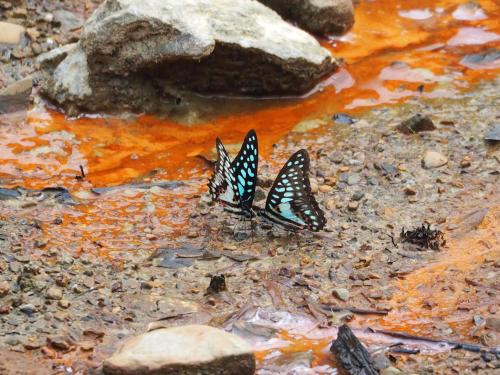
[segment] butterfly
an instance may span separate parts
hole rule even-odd
[[[269,192],[267,198],[265,208],[256,211],[259,216],[289,231],[296,232],[305,229],[316,232],[322,230],[326,223],[326,219],[323,212],[319,206],[312,193],[308,176],[310,164],[309,156],[306,150],[302,149],[293,154],[280,171]]]
[[[250,130],[247,134],[240,150],[236,158],[232,162],[224,146],[219,138],[216,139],[216,145],[218,156],[214,172],[208,183],[209,191],[213,200],[221,203],[226,211],[247,218],[252,218],[254,215],[252,208],[257,180],[258,158],[258,144],[256,134],[254,130]]]

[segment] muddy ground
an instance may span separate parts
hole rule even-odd
[[[449,100],[413,100],[402,106],[375,109],[356,119],[354,124],[339,124],[328,118],[310,122],[307,131],[301,126],[277,147],[273,155],[278,160],[300,147],[309,149],[312,160],[311,181],[328,219],[327,231],[317,235],[290,236],[256,224],[252,238],[244,223],[235,222],[210,203],[207,194],[192,198],[196,207],[191,214],[189,229],[175,241],[162,241],[162,249],[155,254],[140,252],[123,254],[120,260],[104,259],[87,254],[62,253],[48,246],[37,216],[62,204],[48,194],[26,193],[17,198],[2,201],[12,214],[0,220],[0,355],[6,359],[0,367],[0,374],[23,373],[64,373],[64,365],[82,373],[97,371],[103,359],[114,351],[122,338],[146,330],[149,325],[173,325],[198,322],[222,327],[251,306],[308,315],[324,328],[347,321],[354,327],[371,327],[417,334],[424,337],[463,341],[492,348],[500,344],[498,278],[500,264],[498,235],[500,155],[498,145],[483,141],[485,130],[499,121],[497,82],[490,82]],[[495,373],[500,365],[497,355],[456,350],[435,354],[387,354],[392,364],[406,373]],[[400,243],[399,235],[402,228],[414,228],[426,222],[444,232],[447,244],[439,250],[422,250]],[[417,113],[429,115],[438,129],[410,135],[403,134],[394,127]],[[262,192],[257,193],[257,204],[261,205],[276,169],[272,160],[261,162]],[[447,156],[448,163],[440,168],[424,169],[421,157],[428,148]],[[210,276],[225,274],[228,289],[219,293],[207,293]],[[376,310],[384,315],[360,315],[344,311],[329,313],[328,307]],[[265,359],[260,365],[261,370],[267,368]],[[327,123],[314,130],[315,124]]]

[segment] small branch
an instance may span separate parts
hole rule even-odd
[[[398,247],[393,236],[391,234],[387,233],[386,232],[387,236],[389,236],[393,245],[397,248],[398,248]]]
[[[437,339],[433,338],[414,335],[403,332],[395,332],[383,330],[379,330],[371,328],[367,328],[370,332],[382,334],[394,337],[407,339],[412,340],[423,341],[435,343],[444,343],[450,345],[455,349],[462,349],[468,351],[475,352],[488,351],[494,353],[500,353],[500,348],[497,347],[493,348],[485,347],[480,345],[467,343],[456,341],[444,339]]]
[[[336,307],[325,305],[323,304],[321,308],[326,309],[332,312],[349,311],[356,314],[366,314],[383,315],[387,315],[389,312],[389,310],[380,310],[370,309],[351,307]]]

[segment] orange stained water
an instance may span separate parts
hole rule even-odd
[[[57,112],[41,109],[32,109],[25,122],[6,117],[0,119],[0,180],[3,186],[22,186],[28,188],[41,188],[49,186],[64,186],[73,193],[98,187],[156,180],[188,180],[185,189],[144,194],[119,191],[97,197],[88,195],[79,205],[64,212],[66,219],[61,226],[47,228],[49,240],[64,243],[68,249],[68,242],[94,243],[96,238],[105,239],[105,252],[130,248],[124,244],[135,244],[144,234],[138,229],[152,228],[157,224],[165,229],[159,236],[173,230],[181,230],[187,223],[190,210],[183,207],[195,204],[191,197],[204,190],[208,169],[198,155],[213,156],[214,140],[219,135],[227,146],[240,142],[249,128],[255,128],[259,136],[259,148],[264,160],[269,160],[273,144],[281,142],[300,121],[318,118],[325,119],[337,112],[357,113],[373,106],[400,102],[412,97],[447,97],[460,90],[466,89],[480,80],[494,77],[500,70],[499,59],[487,62],[463,61],[464,55],[484,52],[500,45],[500,7],[493,0],[481,0],[472,5],[463,0],[421,1],[361,1],[356,9],[356,25],[344,36],[320,40],[321,44],[345,59],[345,64],[338,72],[327,78],[309,95],[301,99],[261,100],[247,105],[235,104],[244,109],[239,112],[234,109],[199,124],[189,126],[150,116],[90,116],[72,120]],[[75,179],[81,165],[87,175],[85,182]],[[95,246],[82,245],[79,251],[93,250]],[[145,247],[154,247],[150,240]],[[423,93],[417,90],[423,84]]]
[[[338,38],[323,39],[321,43],[335,55],[345,58],[345,66],[318,86],[314,93],[300,100],[268,100],[268,105],[260,104],[256,110],[221,116],[195,126],[187,126],[149,116],[132,117],[128,119],[116,117],[93,117],[70,119],[51,111],[32,110],[25,125],[3,125],[0,130],[0,149],[2,157],[0,164],[0,178],[10,184],[37,188],[49,185],[63,185],[71,189],[78,188],[79,183],[73,178],[82,164],[93,186],[104,186],[129,182],[156,173],[156,178],[173,180],[198,178],[204,170],[203,163],[195,156],[199,154],[208,155],[213,148],[215,136],[221,136],[227,144],[240,142],[247,130],[253,127],[259,133],[261,154],[268,158],[272,144],[282,140],[300,120],[327,116],[340,111],[355,113],[376,105],[394,103],[416,96],[431,97],[446,97],[477,82],[497,75],[500,68],[498,59],[482,64],[461,61],[466,54],[479,53],[500,45],[500,8],[494,0],[477,0],[476,7],[463,0],[413,0],[403,1],[386,0],[382,1],[361,1],[356,9],[356,24],[348,34]],[[420,85],[424,85],[422,95],[417,89]]]
[[[454,235],[449,239],[447,247],[436,261],[412,273],[398,283],[399,292],[393,298],[394,310],[379,323],[388,330],[409,332],[419,335],[432,336],[445,323],[460,337],[475,342],[480,335],[475,335],[475,331],[481,333],[480,329],[475,330],[471,315],[490,316],[490,308],[500,304],[500,297],[492,291],[498,287],[498,273],[494,271],[484,272],[482,266],[486,263],[496,263],[500,258],[500,206],[492,204],[484,218],[475,229]]]

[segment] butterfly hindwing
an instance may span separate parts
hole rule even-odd
[[[258,144],[256,134],[254,130],[250,130],[247,134],[240,150],[237,156],[231,165],[236,183],[235,185],[235,189],[239,195],[239,197],[242,209],[249,212],[251,209],[255,194],[255,190],[257,181],[258,159]]]
[[[306,150],[299,150],[287,161],[279,173],[268,195],[265,208],[263,214],[267,218],[288,230],[295,231],[303,229],[307,229],[313,231],[319,231],[324,227],[326,220],[323,213],[315,199],[312,193],[308,176],[309,168],[309,157]]]

